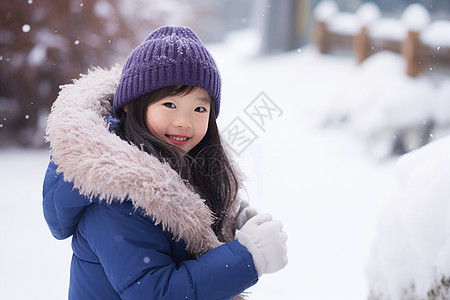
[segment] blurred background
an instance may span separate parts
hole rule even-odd
[[[278,0],[81,0],[61,1],[39,0],[1,0],[0,5],[0,171],[0,238],[0,299],[66,299],[71,252],[70,240],[58,241],[50,235],[42,213],[42,180],[49,159],[48,146],[44,141],[46,118],[61,87],[96,66],[107,68],[116,63],[123,64],[129,52],[146,38],[149,32],[164,24],[191,26],[206,44],[218,64],[223,80],[221,114],[217,124],[226,138],[229,128],[248,128],[245,145],[229,143],[235,151],[237,161],[247,176],[244,193],[250,204],[282,221],[289,236],[288,244],[289,264],[282,272],[261,277],[261,283],[251,289],[251,299],[361,300],[367,298],[386,277],[389,284],[409,279],[401,275],[398,281],[391,281],[393,270],[379,271],[380,264],[372,245],[381,224],[396,236],[382,245],[394,248],[408,236],[384,219],[380,211],[390,203],[398,180],[395,176],[395,164],[401,155],[450,134],[450,0]],[[414,216],[425,216],[421,229],[435,223],[436,214],[425,215],[421,208]],[[400,248],[399,265],[410,255],[412,247]],[[448,228],[450,217],[442,222],[441,228]],[[419,263],[405,264],[418,267],[420,276],[423,272]],[[443,190],[447,191],[449,178],[444,178]],[[434,171],[425,174],[428,179],[436,177]],[[426,195],[423,207],[428,207],[430,197]],[[440,212],[450,211],[448,207],[437,207]],[[430,226],[426,232],[441,232]],[[449,198],[446,193],[442,198],[446,204]],[[257,119],[252,109],[260,110]],[[448,151],[444,149],[441,153],[448,158]],[[427,185],[425,180],[415,186]]]
[[[205,43],[222,43],[229,32],[247,28],[254,28],[260,36],[257,55],[271,55],[294,50],[313,42],[318,20],[326,21],[313,15],[319,3],[331,1],[308,0],[259,1],[253,0],[143,0],[129,1],[123,0],[61,1],[39,0],[12,0],[0,2],[0,147],[10,146],[43,147],[44,119],[57,95],[61,84],[65,84],[95,66],[108,67],[115,63],[122,63],[128,53],[144,39],[149,32],[159,26],[167,24],[178,24],[192,27]],[[411,0],[372,0],[384,17],[400,18],[406,7],[412,3],[422,3],[433,19],[449,19],[450,1],[432,0],[415,1]],[[333,0],[340,12],[354,12],[367,1],[355,0]],[[331,52],[329,45],[317,44],[322,53]]]

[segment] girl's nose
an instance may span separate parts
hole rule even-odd
[[[178,128],[191,128],[192,126],[191,122],[190,122],[189,118],[180,116],[181,117],[176,118],[174,122],[174,126]]]

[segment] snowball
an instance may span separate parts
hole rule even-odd
[[[378,6],[372,2],[368,2],[363,4],[357,9],[355,13],[364,25],[366,25],[381,17],[381,12]]]
[[[335,1],[327,0],[329,1],[323,1],[318,4],[315,8],[313,13],[316,20],[321,21],[325,21],[331,16],[336,14],[339,10],[338,6]]]
[[[430,14],[426,8],[422,4],[415,3],[408,6],[404,11],[401,17],[401,19],[410,30],[418,32],[420,31],[428,25],[430,21]]]

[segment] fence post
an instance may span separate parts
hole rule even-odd
[[[324,54],[328,53],[329,49],[328,45],[329,43],[327,35],[327,29],[326,22],[324,21],[316,21],[316,26],[314,36],[317,45],[320,53]]]
[[[422,68],[421,63],[421,59],[419,55],[420,45],[419,36],[419,32],[411,31],[411,29],[408,33],[407,38],[403,41],[402,46],[402,54],[405,60],[407,69],[406,71],[408,76],[415,77],[421,72]]]
[[[358,34],[355,35],[353,39],[353,52],[355,57],[357,61],[357,63],[361,63],[367,58],[370,56],[370,51],[369,38],[367,34],[367,28],[366,26],[362,26]]]

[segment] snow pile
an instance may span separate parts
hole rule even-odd
[[[339,34],[346,35],[354,35],[358,33],[361,27],[361,22],[355,14],[347,12],[340,12],[337,4],[334,1],[328,0],[319,3],[314,9],[313,13],[316,20],[322,22],[326,22],[328,30]]]
[[[439,20],[434,22],[433,22],[426,27],[424,29],[421,33],[420,38],[423,43],[431,46],[437,48],[438,51],[442,47],[450,47],[450,21],[444,20]]]
[[[371,2],[367,2],[363,4],[355,11],[355,13],[362,23],[363,25],[367,25],[380,18],[381,16],[381,12],[378,6],[375,4]]]
[[[428,73],[417,77],[409,77],[405,75],[405,62],[401,55],[392,52],[384,51],[371,56],[360,65],[355,67],[355,76],[340,88],[334,96],[325,120],[325,124],[340,125],[365,140],[373,153],[379,157],[391,154],[393,149],[394,139],[408,139],[403,141],[395,141],[404,143],[404,152],[420,147],[434,137],[446,135],[450,122],[449,104],[450,95],[449,80],[445,79],[437,82],[433,81]]]
[[[419,32],[425,28],[429,24],[431,17],[427,9],[422,5],[418,3],[413,3],[406,7],[400,18],[378,18],[370,24],[368,33],[372,38],[398,41],[402,41],[406,38],[408,30]]]
[[[354,13],[346,12],[340,12],[337,4],[334,1],[328,0],[319,3],[314,9],[314,16],[317,21],[326,22],[328,30],[335,33],[345,35],[356,35],[360,30],[363,25],[367,25],[380,18],[381,14],[380,10],[376,4],[369,2],[362,4]]]
[[[318,4],[315,8],[313,13],[316,20],[321,21],[325,21],[331,17],[339,12],[339,8],[336,3],[336,2],[329,0],[325,1],[323,1]]]
[[[396,167],[396,173],[398,180],[398,190],[392,199],[387,204],[380,218],[378,233],[367,268],[367,275],[372,292],[373,299],[406,299],[407,295],[422,299],[433,294],[440,297],[427,299],[448,299],[448,280],[450,276],[450,214],[450,191],[449,187],[450,177],[450,137],[432,143],[402,157]]]
[[[357,34],[361,28],[361,24],[359,20],[356,15],[351,13],[346,12],[342,12],[335,15],[327,21],[327,28],[332,32],[338,33],[342,35],[350,35],[352,36]]]
[[[424,29],[429,23],[431,18],[430,14],[426,8],[422,4],[415,3],[408,6],[404,11],[401,18],[402,22],[405,23],[409,30],[418,32]]]
[[[354,13],[346,12],[340,12],[337,3],[331,0],[327,0],[319,3],[314,9],[314,16],[316,20],[327,23],[327,28],[332,32],[343,35],[355,35],[360,31],[362,26],[368,26],[368,33],[371,38],[398,41],[405,40],[408,30],[419,32],[425,28],[430,22],[430,14],[424,6],[418,3],[411,4],[405,8],[400,18],[391,18],[383,17],[379,8],[375,3],[369,2],[363,3]]]

